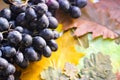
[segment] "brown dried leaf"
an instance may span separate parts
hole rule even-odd
[[[118,0],[100,0],[100,2],[93,4],[95,3],[88,2],[88,5],[83,9],[82,10],[82,16],[78,19],[72,19],[69,15],[65,14],[61,11],[60,10],[58,11],[56,16],[60,23],[63,24],[63,30],[67,30],[71,28],[76,27],[77,29],[75,31],[75,35],[77,36],[81,36],[89,32],[92,32],[93,36],[93,38],[95,38],[99,36],[103,36],[103,38],[111,38],[113,39],[119,36],[117,35],[120,34],[120,18],[119,20],[120,14],[120,9],[119,4],[120,6],[120,1]]]

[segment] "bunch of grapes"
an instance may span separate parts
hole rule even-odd
[[[87,4],[86,2],[88,1],[84,0],[29,0],[25,3],[24,3],[20,0],[13,0],[13,2],[10,1],[12,0],[3,0],[5,3],[9,5],[9,8],[5,8],[0,11],[0,80],[13,80],[15,79],[13,74],[15,73],[16,69],[14,65],[15,64],[22,68],[26,68],[29,64],[29,62],[38,61],[40,60],[42,55],[46,57],[50,57],[52,52],[52,51],[56,51],[58,48],[58,46],[55,40],[56,39],[60,36],[59,35],[57,31],[54,30],[58,27],[58,22],[55,16],[56,11],[59,9],[63,10],[64,12],[69,14],[71,17],[76,18],[80,17],[81,13],[80,8],[82,8]]]

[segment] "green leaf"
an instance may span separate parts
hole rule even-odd
[[[81,76],[82,75],[88,79],[86,79],[84,80],[89,80],[89,79],[92,80],[116,80],[116,75],[112,72],[112,68],[110,58],[108,55],[104,55],[101,53],[97,53],[99,54],[92,54],[90,55],[90,59],[89,59],[85,57],[83,61],[84,65],[83,69],[82,67],[80,74],[81,72]]]
[[[116,40],[108,39],[104,39],[101,37],[99,37],[93,40],[91,34],[88,34],[89,47],[87,48],[82,47],[78,45],[76,45],[76,48],[77,50],[86,54],[86,56],[88,56],[92,53],[96,53],[101,52],[101,53],[109,55],[112,62],[113,70],[115,72],[119,70],[120,70],[120,45],[119,45],[117,40],[117,43],[115,42]],[[80,63],[80,67],[82,64],[83,63]]]

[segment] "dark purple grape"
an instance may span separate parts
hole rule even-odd
[[[17,32],[23,33],[23,31],[24,31],[22,26],[18,26],[13,30],[19,31]]]
[[[4,69],[8,67],[8,61],[5,59],[0,57],[0,69]]]
[[[9,75],[7,79],[8,80],[15,80],[15,79],[14,75]]]
[[[20,6],[14,5],[10,5],[10,8],[13,13],[18,14],[26,11],[26,7],[28,6]]]
[[[25,50],[25,54],[27,58],[31,61],[37,61],[38,60],[38,56],[36,51],[35,51],[33,47],[29,47],[31,48],[26,48]]]
[[[55,40],[49,40],[51,41],[47,41],[47,45],[49,46],[52,51],[57,51],[58,47],[58,46]]]
[[[37,36],[33,38],[33,44],[34,48],[39,50],[46,46],[46,42],[42,37],[38,36]]]
[[[8,30],[9,28],[9,24],[7,20],[8,19],[6,19],[2,17],[0,17],[0,31]]]
[[[75,6],[71,6],[70,11],[69,9],[70,15],[72,18],[79,18],[81,15],[81,9],[80,11],[79,7]]]
[[[59,3],[55,0],[49,0],[45,3],[48,5],[49,9],[51,9],[55,10],[59,9]]]
[[[76,0],[76,5],[80,8],[82,8],[86,6],[87,4],[87,0]]]
[[[24,59],[24,56],[22,52],[18,51],[15,56],[15,62],[18,63],[22,63]]]
[[[54,30],[53,32],[54,36],[54,39],[58,39],[60,35],[59,34],[58,32]]]
[[[23,33],[32,35],[32,32],[26,28],[25,27]]]
[[[38,20],[37,24],[38,22],[38,28],[41,29],[47,28],[49,25],[49,21],[46,15],[44,15]]]
[[[45,0],[30,0],[31,2],[36,4],[41,3],[45,3]]]
[[[23,34],[22,39],[22,45],[23,45],[27,47],[31,45],[32,43],[32,36],[28,34]]]
[[[58,0],[60,7],[63,11],[67,12],[69,10],[70,6],[70,4],[68,0]]]
[[[23,69],[28,67],[29,63],[29,60],[24,57],[24,58],[23,62],[19,63],[15,63],[20,67],[23,68]]]
[[[5,74],[10,75],[15,73],[16,69],[17,68],[13,67],[15,66],[9,63],[7,68],[5,70]]]
[[[12,29],[13,29],[17,26],[16,25],[14,20],[10,21],[9,20],[9,24]]]
[[[47,46],[43,48],[43,56],[48,57],[50,57],[52,52],[49,46]]]
[[[0,58],[2,55],[2,51],[0,49]]]
[[[42,15],[48,11],[48,8],[46,4],[44,3],[40,3],[35,6],[35,10],[37,13],[37,15],[41,17]]]
[[[52,15],[52,13],[48,11],[47,13],[46,11],[46,16],[49,17],[53,16]]]
[[[76,4],[76,0],[68,0],[69,2],[72,6]]]
[[[7,19],[8,20],[12,19],[11,18],[11,10],[8,8],[4,8],[6,9],[1,10],[0,15],[0,17],[3,17]]]
[[[34,31],[37,27],[38,25],[37,24],[37,20],[35,20],[30,22],[29,23],[29,28],[28,26],[29,30],[30,30]]]
[[[46,40],[50,40],[54,38],[54,35],[51,29],[44,29],[38,34]]]
[[[14,44],[18,44],[22,39],[22,34],[20,32],[16,31],[11,31],[10,33],[9,31],[8,37],[7,37],[9,42]]]
[[[0,31],[0,43],[3,39],[3,35]]]
[[[49,28],[54,29],[56,29],[58,25],[58,22],[56,18],[51,16],[52,17],[48,17],[49,21]]]
[[[26,9],[25,14],[25,18],[27,21],[31,21],[37,18],[36,12],[35,12],[33,8],[30,7]]]
[[[37,61],[40,61],[42,57],[42,54],[38,53],[38,55],[37,53],[38,57]]]
[[[2,51],[4,56],[9,58],[13,57],[16,53],[16,49],[14,47],[8,46],[4,46],[6,47],[2,47]]]
[[[16,24],[19,26],[26,26],[27,22],[25,19],[25,13],[21,13],[17,16],[16,20]]]

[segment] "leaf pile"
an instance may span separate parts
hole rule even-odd
[[[41,75],[42,80],[117,80],[116,77],[116,76],[112,71],[112,67],[111,63],[110,58],[108,55],[104,55],[101,53],[97,53],[99,54],[92,54],[91,53],[90,58],[84,58],[84,66],[81,70],[80,68],[78,69],[75,65],[68,63],[65,64],[64,69],[65,70],[61,70],[50,67],[49,68],[44,70],[45,71],[42,71],[40,75]]]
[[[69,15],[63,14],[63,12],[62,11],[58,11],[57,16],[57,17],[59,21],[63,26],[63,30],[67,30],[74,27],[76,28],[74,35],[78,36],[78,37],[88,33],[91,32],[94,39],[95,38],[99,36],[103,36],[103,38],[109,38],[113,39],[119,36],[118,34],[120,34],[120,22],[119,15],[120,17],[120,12],[119,8],[120,10],[119,4],[120,6],[120,1],[118,0],[101,0],[97,3],[92,3],[88,1],[88,5],[82,10],[83,16],[82,14],[81,18],[77,19],[73,19],[68,16]]]
[[[78,76],[78,70],[76,66],[72,64],[68,63],[66,63],[64,67],[64,71],[50,67],[47,68],[49,69],[47,69],[43,71],[42,71],[40,75],[41,75],[41,79],[44,80],[77,80],[81,77]]]

